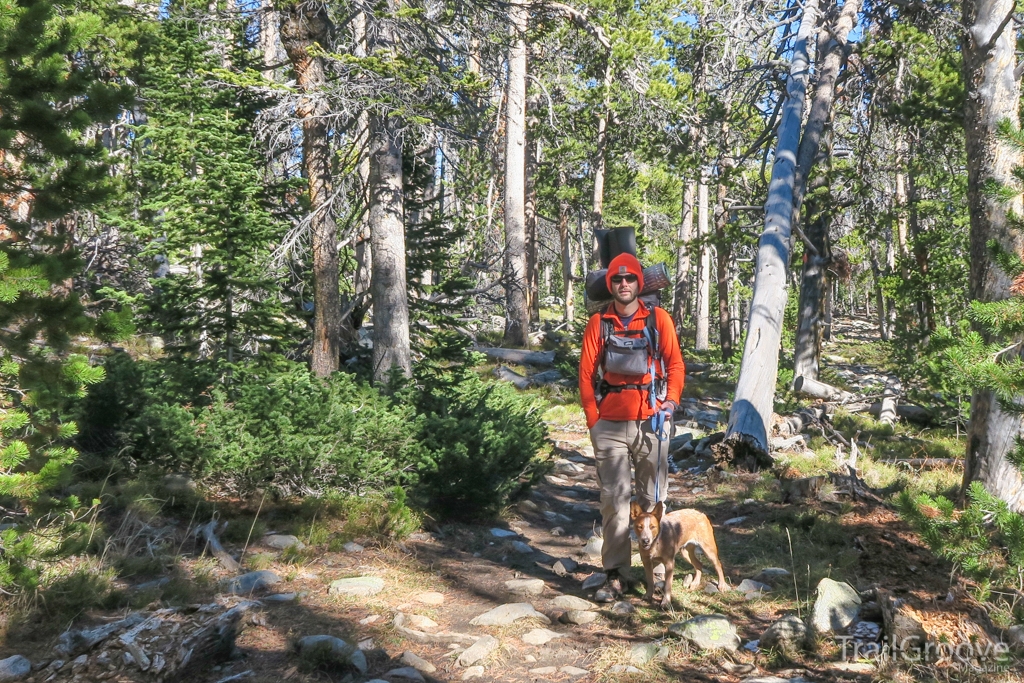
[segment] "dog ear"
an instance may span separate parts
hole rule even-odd
[[[664,502],[660,501],[655,505],[653,512],[654,517],[660,522],[664,513],[664,509],[665,507]]]
[[[630,519],[634,520],[644,513],[642,507],[636,501],[632,501],[630,507]]]

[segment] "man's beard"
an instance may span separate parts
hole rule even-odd
[[[621,292],[618,290],[613,290],[613,298],[619,303],[625,305],[629,305],[639,297],[639,293],[634,293],[631,289],[626,292]]]

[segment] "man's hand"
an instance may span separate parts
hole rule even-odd
[[[661,403],[659,408],[659,412],[664,414],[666,420],[671,420],[677,407],[677,405],[672,401],[665,401]]]

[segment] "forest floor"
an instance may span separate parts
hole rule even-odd
[[[261,602],[245,618],[235,658],[195,673],[195,681],[391,681],[427,680],[536,681],[713,681],[736,683],[760,676],[811,681],[920,680],[927,675],[947,680],[971,678],[960,670],[843,660],[842,649],[832,638],[818,638],[806,652],[759,650],[756,642],[769,625],[788,614],[808,615],[821,577],[847,581],[859,590],[880,586],[902,599],[927,621],[961,623],[980,607],[972,586],[955,577],[949,564],[933,556],[895,511],[890,501],[852,499],[825,488],[794,503],[786,482],[834,469],[835,448],[818,436],[780,457],[783,463],[773,472],[731,473],[709,468],[694,456],[669,480],[671,508],[695,507],[712,520],[728,581],[734,586],[773,566],[791,572],[769,592],[746,594],[736,590],[720,593],[681,589],[690,566],[679,560],[672,612],[649,607],[641,587],[625,596],[628,606],[596,605],[591,616],[570,615],[555,600],[564,595],[593,600],[594,588],[584,589],[584,580],[601,569],[599,555],[586,551],[600,525],[593,453],[580,409],[568,401],[547,411],[555,468],[528,496],[492,523],[431,525],[401,542],[334,549],[314,541],[313,530],[281,514],[263,513],[273,530],[313,542],[303,553],[249,547],[246,569],[273,570],[283,581],[251,596]],[[860,476],[875,489],[948,492],[959,482],[959,466],[922,470],[885,462],[917,456],[959,459],[961,448],[956,434],[899,427],[894,432],[865,417],[839,414],[832,422],[849,437],[858,431],[865,446]],[[711,368],[690,378],[675,433],[691,432],[695,438],[722,428],[727,368]],[[298,638],[326,633],[357,645],[367,654],[367,673],[306,667],[294,651]],[[734,652],[696,650],[668,632],[672,624],[709,613],[727,616],[745,645]],[[859,376],[880,370],[857,359],[874,353],[864,323],[846,321],[827,350],[833,375],[854,384]],[[55,635],[68,624],[21,624],[8,630],[0,655],[24,654],[38,666],[48,664]],[[195,601],[214,598],[218,579],[229,575],[192,540],[182,547],[179,565]],[[477,626],[473,618],[507,603],[530,603],[536,615],[501,626]],[[331,582],[349,577],[378,577],[384,588],[370,595],[331,595]],[[451,635],[495,637],[498,646],[471,668],[456,661],[471,639]],[[103,623],[117,614],[93,608],[81,623]],[[1020,671],[978,676],[978,680],[1020,680]],[[224,544],[236,556],[245,543],[238,539]],[[570,558],[569,571],[556,573],[555,561]],[[137,680],[126,674],[111,675],[110,680]],[[49,680],[39,670],[26,680]],[[638,556],[633,557],[637,577],[643,576]],[[533,583],[508,584],[516,579],[539,579]]]

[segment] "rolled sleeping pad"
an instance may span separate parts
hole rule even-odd
[[[598,245],[598,255],[601,266],[606,269],[612,260],[621,253],[627,253],[637,256],[637,249],[635,231],[633,227],[621,227],[623,228],[601,229],[595,230],[595,235]]]
[[[585,291],[588,299],[601,302],[609,302],[613,297],[607,286],[606,279],[606,268],[588,273],[585,282]],[[644,295],[659,291],[671,284],[667,268],[664,262],[647,267],[643,270],[644,280],[644,287],[640,294]]]

